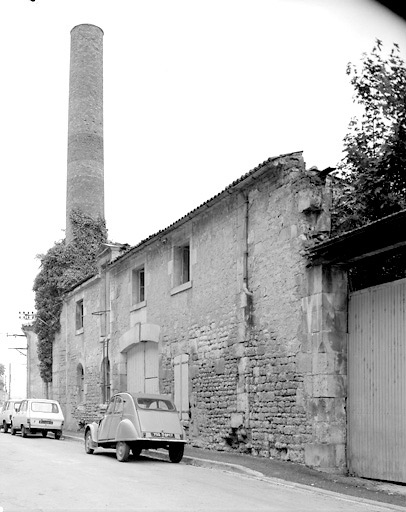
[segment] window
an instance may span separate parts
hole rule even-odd
[[[76,302],[76,331],[82,330],[83,328],[83,320],[84,312],[83,299],[82,299]]]
[[[145,301],[145,267],[143,266],[136,269],[133,269],[132,274],[132,304],[137,304],[141,303]]]
[[[38,402],[32,402],[31,405],[31,409],[33,412],[54,413],[58,413],[59,411],[58,405],[54,403]]]
[[[106,411],[106,414],[112,414],[114,410],[114,397],[113,397],[110,402],[108,407]]]
[[[168,400],[159,399],[141,398],[137,398],[136,401],[137,405],[142,409],[156,409],[173,411],[174,407],[172,403]]]
[[[21,403],[22,402],[16,401],[18,402],[10,402],[10,407],[9,407],[10,409],[14,408],[15,411],[18,411],[20,407]]]
[[[115,402],[114,414],[122,414],[123,412],[123,401],[121,397],[117,396],[116,395]]]
[[[188,243],[174,248],[174,285],[177,286],[184,284],[190,281],[190,244]]]
[[[79,363],[77,367],[77,386],[78,402],[80,403],[84,401],[84,373],[83,366]]]
[[[180,284],[186,283],[186,282],[190,281],[190,247],[189,245],[185,245],[180,248],[181,274],[181,280]]]
[[[182,354],[174,357],[174,399],[175,405],[179,413],[181,420],[189,420],[189,354]]]

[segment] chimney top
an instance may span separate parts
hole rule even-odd
[[[75,26],[71,29],[71,33],[75,30],[82,27],[90,27],[95,28],[101,31],[104,36],[104,31],[99,27],[97,25],[84,23],[85,24],[79,24]]]

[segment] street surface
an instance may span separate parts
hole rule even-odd
[[[156,511],[243,511],[336,512],[340,511],[363,512],[382,512],[394,509],[389,505],[358,502],[347,496],[272,482],[268,479],[261,479],[205,468],[154,460],[143,457],[137,460],[131,458],[126,464],[116,461],[114,450],[97,449],[94,455],[86,455],[82,443],[33,436],[27,438],[0,433],[0,512],[25,511],[33,512],[56,511],[133,511],[137,510]]]

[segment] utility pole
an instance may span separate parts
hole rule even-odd
[[[33,339],[28,335],[26,335],[27,339],[27,396],[28,396],[33,389],[32,387],[36,380],[35,370],[32,376],[32,366],[35,360],[35,354],[33,354],[35,347],[35,342],[34,340],[30,351],[29,342]],[[40,322],[47,326],[51,326],[48,322],[44,320],[33,311],[29,312],[21,311],[19,313],[19,318],[25,322],[30,323],[31,325],[27,326],[26,324],[27,330],[32,330],[33,322]],[[49,398],[50,391],[48,382],[42,381],[43,391],[45,394],[46,398]],[[51,314],[52,318],[56,320],[55,316]],[[25,333],[26,330],[22,329]]]
[[[26,371],[26,392],[27,398],[29,398],[30,392],[31,379],[30,364],[30,357],[28,340],[28,336],[25,334],[20,336],[25,336],[27,340],[26,354],[27,358]],[[20,311],[19,314],[19,319],[24,321],[27,322],[31,322],[35,320],[36,316],[34,312],[30,312]]]
[[[27,358],[26,366],[27,370],[27,374],[26,393],[28,398],[28,373],[29,369],[28,360],[28,339],[27,341],[27,346],[23,347],[12,347],[7,349],[12,350],[17,350],[19,353]],[[9,398],[11,398],[11,363],[9,363]],[[26,337],[26,335],[22,334],[6,334],[7,337]],[[22,352],[24,350],[27,352]]]

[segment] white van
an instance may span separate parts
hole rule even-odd
[[[49,432],[53,432],[56,440],[61,438],[64,421],[64,417],[59,403],[55,400],[41,399],[26,399],[21,402],[19,409],[12,415],[10,431],[13,436],[20,429],[22,437],[27,437],[28,434],[34,434],[41,432],[42,436],[46,437]]]
[[[12,399],[7,401],[6,401],[2,408],[0,408],[0,427],[2,427],[4,433],[7,433],[11,423],[12,414],[16,412],[20,405],[23,399]]]

